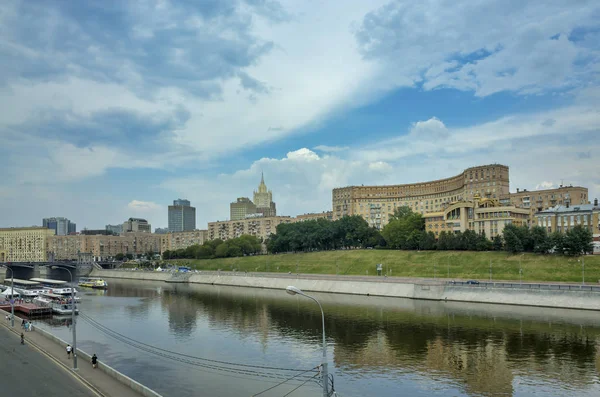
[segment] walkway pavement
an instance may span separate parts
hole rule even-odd
[[[20,345],[21,322],[20,318],[15,318],[15,327],[13,331],[2,315],[0,322],[0,383],[1,395],[10,395],[26,397],[31,396],[52,396],[135,397],[140,397],[141,395],[98,369],[93,369],[90,362],[79,357],[77,372],[72,372],[73,358],[67,359],[66,350],[57,343],[36,332],[35,327],[33,332],[25,332],[25,346]]]

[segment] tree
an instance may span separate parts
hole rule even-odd
[[[501,251],[503,248],[503,240],[502,236],[498,234],[493,239],[493,249],[496,251]]]
[[[581,225],[577,225],[566,232],[564,239],[564,250],[567,255],[571,255],[575,256],[577,255],[586,254],[593,251],[593,235],[591,231]]]
[[[430,231],[428,232],[422,231],[421,242],[421,249],[424,250],[435,250],[437,247],[436,241],[434,233]]]
[[[552,233],[549,238],[551,249],[552,250],[556,253],[563,254],[565,253],[565,235],[557,231],[557,232]]]
[[[519,237],[517,227],[511,224],[506,226],[503,231],[503,234],[505,250],[514,254],[522,252],[524,250],[522,241]]]
[[[399,207],[395,212],[390,221],[383,229],[381,234],[386,241],[388,247],[396,249],[419,249],[422,235],[420,232],[425,230],[424,220],[420,214],[413,212],[409,207]]]
[[[115,255],[115,260],[119,261],[123,261],[125,257],[125,255],[123,253],[119,253]]]
[[[551,248],[551,243],[546,229],[542,227],[538,226],[534,226],[529,233],[532,245],[533,252],[537,253],[544,254],[548,253],[552,247]]]
[[[127,253],[126,256],[128,260],[132,260],[134,257],[132,253]]]

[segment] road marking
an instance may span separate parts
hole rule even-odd
[[[27,343],[39,352],[43,354],[73,377],[94,394],[98,397],[108,397],[101,392],[94,386],[88,381],[82,377],[70,368],[40,347],[34,342],[28,339]],[[16,335],[20,336],[18,332],[5,324],[2,325]]]

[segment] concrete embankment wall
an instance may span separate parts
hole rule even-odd
[[[161,395],[136,381],[130,378],[111,367],[99,361],[98,369],[104,372],[111,377],[115,379],[137,392],[142,396],[147,397],[162,397]],[[67,342],[38,327],[34,329],[36,333],[40,334],[58,344],[66,348]],[[78,353],[78,357],[89,363],[91,360],[91,355],[77,348]]]
[[[172,274],[160,272],[110,271],[100,271],[94,270],[93,275],[108,278],[185,282],[200,284],[275,289],[285,289],[288,285],[293,285],[305,291],[344,294],[447,301],[532,306],[573,309],[600,310],[600,292],[572,290],[544,290],[481,286],[464,286],[427,282],[418,283],[406,281],[382,281],[376,278],[372,281],[347,279],[342,280],[316,276],[312,278],[306,275],[297,278],[284,276],[280,277],[266,277],[255,274],[235,274],[193,273],[184,280],[174,279]]]

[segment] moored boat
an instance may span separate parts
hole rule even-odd
[[[46,292],[41,294],[33,300],[33,303],[43,307],[47,307],[52,308],[53,313],[61,315],[68,314],[72,314],[73,307],[75,309],[75,313],[78,314],[77,304],[74,305],[70,299],[65,299],[63,296]]]
[[[100,278],[89,277],[87,278],[80,278],[79,281],[78,285],[81,287],[99,289],[107,289],[108,285],[106,281]]]

